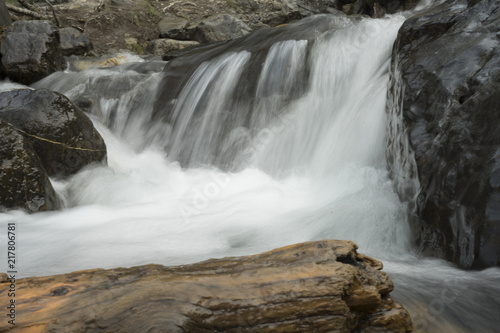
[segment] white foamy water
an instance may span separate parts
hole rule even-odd
[[[90,95],[93,101],[94,123],[105,139],[108,150],[108,166],[92,165],[67,180],[53,182],[66,206],[62,211],[31,214],[15,211],[0,214],[3,229],[7,222],[16,222],[18,230],[18,271],[21,276],[48,275],[98,267],[107,268],[154,263],[168,265],[185,264],[216,257],[252,254],[299,242],[323,239],[352,239],[360,246],[359,251],[383,260],[396,285],[394,296],[412,311],[418,332],[494,332],[497,324],[491,312],[499,308],[500,270],[492,269],[482,272],[463,272],[442,261],[419,258],[411,254],[406,208],[399,200],[387,175],[385,162],[386,122],[385,103],[391,47],[404,16],[378,20],[363,19],[358,25],[347,21],[337,30],[324,34],[311,43],[304,40],[278,41],[269,51],[258,81],[250,121],[237,118],[229,129],[226,115],[234,104],[228,103],[252,54],[245,51],[226,54],[200,65],[177,99],[172,124],[149,123],[161,73],[140,73],[130,69],[91,69],[77,73],[58,73],[35,85],[61,91],[73,99]],[[220,169],[212,163],[225,145],[239,149],[224,151],[235,160],[231,168]],[[181,167],[176,156],[184,155],[197,166]],[[306,84],[306,91],[293,96],[286,95],[298,84]],[[309,68],[308,82],[301,82],[295,73]],[[164,151],[166,141],[171,149]]]

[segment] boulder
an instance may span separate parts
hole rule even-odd
[[[7,29],[4,35],[0,46],[1,62],[3,73],[13,81],[28,85],[35,82],[56,71],[63,70],[65,66],[64,58],[61,52],[59,32],[57,28],[46,21],[16,21]]]
[[[442,5],[424,12],[406,21],[400,30],[393,50],[390,87],[388,97],[388,108],[390,123],[387,156],[399,194],[412,205],[411,224],[416,244],[423,253],[448,259],[468,269],[500,265],[500,39],[500,14],[497,1],[485,0],[481,1],[449,1]]]
[[[165,54],[173,51],[180,50],[187,48],[191,48],[200,45],[200,43],[193,41],[181,41],[172,39],[162,38],[164,39],[159,39],[151,41],[146,47],[146,52],[150,54],[157,55],[165,55]]]
[[[59,205],[59,202],[52,186],[39,158],[33,148],[30,142],[22,135],[14,129],[12,125],[0,119],[0,211],[13,208],[19,208],[27,210],[29,212],[33,212],[57,209]]]
[[[251,32],[251,28],[242,21],[228,14],[220,14],[204,20],[194,28],[194,33],[193,35],[194,39],[201,43],[211,43],[234,39],[241,37]]]
[[[159,21],[158,26],[161,38],[167,38],[174,39],[185,40],[189,39],[187,28],[190,22],[184,19],[168,13]]]
[[[408,312],[389,297],[394,286],[388,276],[380,271],[382,263],[357,253],[355,244],[349,241],[327,240],[294,245],[252,256],[214,259],[195,264],[172,267],[153,265],[105,270],[90,270],[55,276],[16,279],[16,288],[23,291],[16,295],[16,312],[23,314],[22,321],[16,322],[16,330],[29,329],[35,332],[78,332],[82,331],[103,332],[337,332],[412,332],[412,323]],[[11,283],[1,283],[0,288],[0,303],[9,304],[8,290]],[[0,330],[6,330],[10,324],[5,320],[0,323]]]
[[[8,10],[6,5],[5,0],[0,0],[0,27],[4,27],[9,25],[13,23],[12,22],[9,11]],[[0,30],[0,34],[1,36],[1,32]]]
[[[84,55],[88,52],[93,48],[92,44],[89,40],[83,33],[76,29],[72,27],[66,27],[59,30],[60,35],[60,39],[61,51],[64,56],[77,55]]]
[[[39,90],[19,89],[11,91],[0,93],[0,118],[7,122],[30,142],[40,159],[45,170],[49,176],[67,176],[76,172],[88,163],[104,161],[106,156],[106,148],[103,140],[88,117],[66,97],[58,93],[47,90]]]

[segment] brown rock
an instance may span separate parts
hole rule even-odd
[[[379,331],[412,332],[412,323],[407,311],[390,299],[388,292],[392,290],[392,284],[386,274],[373,267],[373,261],[356,255],[356,245],[349,241],[328,240],[294,245],[252,256],[214,259],[195,264],[173,267],[154,265],[106,270],[90,270],[55,276],[27,278],[16,281],[16,301],[19,321],[13,331],[30,328],[32,332],[77,332],[81,331],[104,332],[326,332]],[[6,286],[0,292],[0,304],[7,304]],[[4,321],[0,330],[6,329],[8,324]],[[373,276],[378,276],[378,284],[374,283]]]

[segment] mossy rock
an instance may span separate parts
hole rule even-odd
[[[31,212],[57,209],[59,206],[59,202],[53,188],[38,156],[29,141],[18,132],[8,123],[0,119],[0,211],[10,208],[21,208]]]
[[[106,149],[104,141],[84,112],[63,95],[49,90],[18,89],[0,94],[0,118],[7,122],[20,133],[30,142],[40,159],[44,168],[49,176],[61,177],[73,174],[89,163],[106,161]]]

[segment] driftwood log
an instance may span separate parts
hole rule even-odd
[[[411,332],[412,324],[408,312],[389,297],[394,285],[387,275],[381,271],[382,263],[356,252],[357,246],[349,241],[328,240],[298,244],[251,256],[208,260],[200,263],[174,267],[155,265],[105,270],[101,269],[89,270],[54,276],[25,278],[15,281],[15,326],[7,323],[8,317],[0,322],[1,332],[241,332]],[[0,305],[9,304],[8,290],[11,283],[8,279],[0,285]]]

